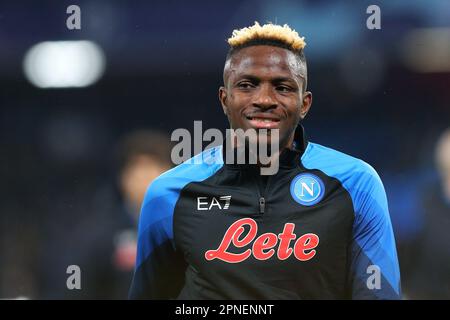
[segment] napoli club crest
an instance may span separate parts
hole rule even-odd
[[[323,181],[317,176],[313,174],[309,173],[298,174],[291,182],[290,191],[292,196],[295,201],[302,205],[307,206],[311,206],[316,204],[322,200],[325,193],[325,187]]]

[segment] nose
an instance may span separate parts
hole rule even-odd
[[[262,84],[257,92],[253,102],[253,105],[261,109],[269,109],[276,108],[278,104],[277,100],[274,96],[274,92],[269,84]]]

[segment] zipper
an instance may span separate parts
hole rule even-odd
[[[269,188],[270,181],[272,177],[272,176],[267,177],[265,188],[263,188],[261,177],[260,175],[255,173],[256,172],[251,172],[251,176],[253,181],[255,184],[256,189],[258,193],[257,195],[258,197],[258,205],[259,213],[263,215],[266,211],[266,200],[267,192]]]
[[[268,177],[266,183],[264,190],[262,190],[261,180],[260,182],[261,177],[256,175],[253,177],[257,187],[258,193],[258,201],[259,211],[260,215],[265,213],[266,203],[266,197],[270,180],[271,180],[271,176]]]
[[[264,197],[260,197],[259,200],[259,210],[260,208],[259,212],[260,214],[264,214],[265,210],[265,199]]]

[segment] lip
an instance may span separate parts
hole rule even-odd
[[[258,129],[274,129],[279,128],[279,126],[281,119],[278,117],[272,114],[254,113],[255,114],[246,115],[247,120],[253,128]]]

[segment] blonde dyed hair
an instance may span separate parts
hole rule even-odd
[[[279,42],[285,45],[293,51],[302,51],[306,45],[304,38],[299,36],[298,32],[290,28],[286,23],[283,26],[270,23],[261,26],[256,20],[254,26],[252,26],[234,30],[231,37],[228,39],[228,43],[232,49],[244,46],[249,43],[260,40],[274,41]]]

